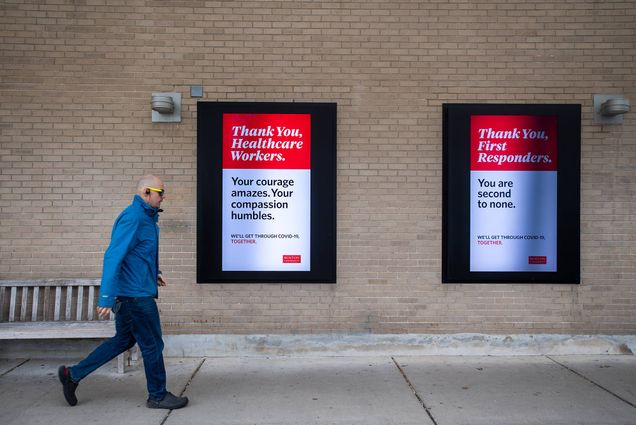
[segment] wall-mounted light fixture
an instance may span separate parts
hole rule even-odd
[[[152,93],[151,100],[152,118],[152,122],[181,122],[181,93]]]
[[[623,115],[624,114],[630,111],[631,107],[630,101],[621,95],[593,95],[594,117],[594,123],[603,124],[619,124],[624,122]]]

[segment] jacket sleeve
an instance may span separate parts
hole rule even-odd
[[[115,223],[112,233],[110,244],[104,256],[104,261],[102,277],[98,301],[97,305],[101,307],[112,307],[115,303],[115,299],[117,295],[119,276],[124,259],[133,246],[137,238],[137,231],[139,226],[139,222],[133,214],[127,214],[123,213]]]

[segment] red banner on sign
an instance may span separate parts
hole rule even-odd
[[[310,169],[311,163],[311,114],[223,114],[223,168],[228,169]]]
[[[301,263],[301,255],[283,255],[283,263]]]
[[[473,115],[471,119],[471,170],[478,171],[557,171],[557,121],[555,116],[497,115]]]
[[[528,259],[528,264],[547,264],[547,257],[545,256],[529,256]]]

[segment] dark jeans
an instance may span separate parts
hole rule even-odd
[[[142,353],[149,397],[153,400],[162,400],[166,393],[166,375],[162,352],[164,346],[163,342],[158,309],[154,298],[150,297],[131,298],[127,297],[117,297],[118,303],[114,310],[120,309],[116,312],[116,335],[100,345],[87,357],[75,366],[71,367],[70,374],[73,381],[78,382],[98,368],[133,346],[137,342]]]

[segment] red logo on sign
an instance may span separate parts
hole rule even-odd
[[[301,263],[301,255],[283,255],[283,263]]]
[[[545,256],[529,256],[528,259],[528,264],[547,264],[547,257]]]

